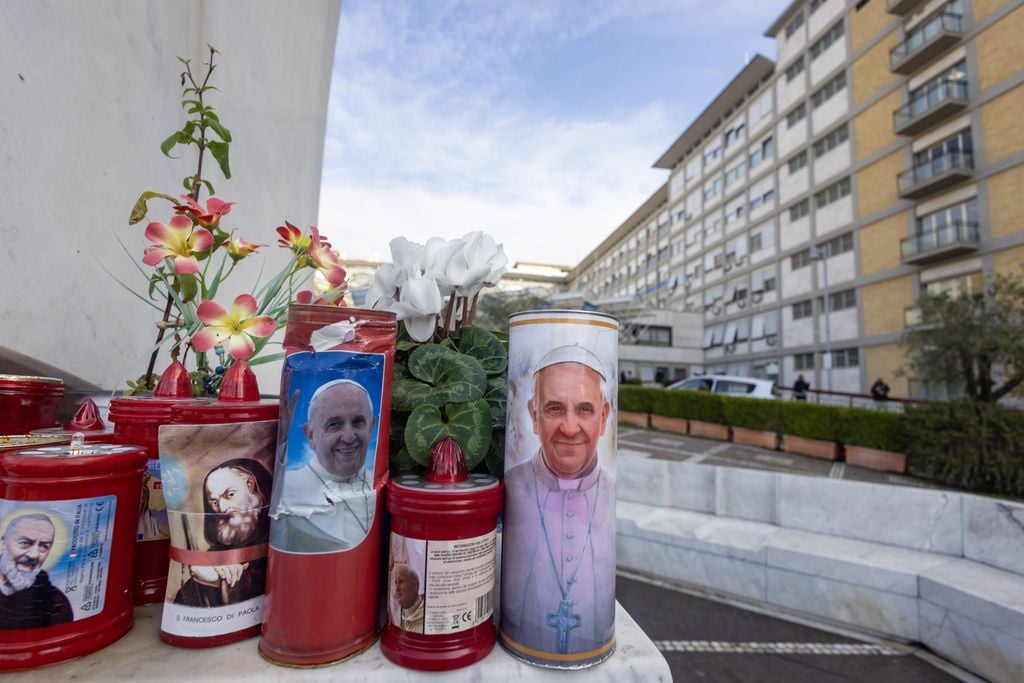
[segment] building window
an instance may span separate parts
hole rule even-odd
[[[843,291],[829,294],[829,308],[830,312],[852,308],[856,307],[856,289],[848,289]],[[824,298],[819,296],[819,303],[823,303]],[[825,310],[823,304],[821,309]]]
[[[725,184],[727,187],[738,180],[742,180],[745,175],[746,169],[746,160],[741,160],[741,161],[725,171]]]
[[[832,239],[818,246],[823,250],[828,258],[847,252],[852,251],[854,247],[854,239],[852,231]]]
[[[819,107],[839,92],[845,89],[846,85],[846,76],[844,71],[838,75],[823,86],[812,95],[812,100],[813,108]]]
[[[749,251],[754,252],[758,251],[763,248],[763,237],[762,233],[758,232],[750,235],[749,240]]]
[[[735,220],[742,218],[744,212],[744,208],[743,204],[740,204],[726,214],[726,224],[728,224]]]
[[[734,127],[728,129],[725,133],[725,139],[724,146],[727,148],[733,143],[741,139],[745,129],[745,123],[740,122]]]
[[[802,56],[787,68],[785,72],[786,83],[788,84],[798,77],[804,70],[805,64],[803,56]]]
[[[795,320],[806,318],[813,315],[813,300],[809,299],[792,305],[792,319]]]
[[[851,191],[851,185],[849,177],[846,177],[815,194],[815,203],[817,210],[827,205],[835,202],[849,195]]]
[[[723,186],[723,181],[721,177],[717,178],[711,183],[705,187],[703,195],[704,201],[708,201],[716,197],[721,194]]]
[[[800,105],[787,114],[786,118],[787,122],[787,127],[791,128],[804,119],[806,115],[806,106],[802,102]]]
[[[810,49],[811,61],[815,60],[820,55],[843,36],[844,32],[844,28],[843,19],[836,23],[831,29],[812,45]]]
[[[818,141],[814,143],[813,147],[815,158],[820,158],[836,147],[848,140],[849,133],[848,128],[848,124],[843,124]]]
[[[789,214],[790,222],[795,221],[808,215],[809,211],[809,201],[805,199],[790,207]]]
[[[704,165],[708,165],[712,163],[719,158],[722,149],[720,144],[716,144],[715,146],[704,153],[703,157]]]
[[[785,34],[787,39],[791,38],[794,33],[804,24],[804,16],[802,10],[792,19],[785,29]]]
[[[790,159],[788,163],[788,168],[789,174],[793,174],[807,166],[807,154],[805,150]]]
[[[859,353],[857,348],[838,349],[832,352],[832,364],[833,368],[850,368],[859,366]]]
[[[751,169],[755,167],[764,160],[773,155],[774,151],[774,145],[773,138],[769,136],[769,137],[762,141],[759,147],[755,148],[751,153],[749,159],[749,165]]]
[[[774,188],[769,188],[763,194],[752,196],[750,203],[750,209],[752,210],[756,209],[765,204],[769,203],[774,197]]]
[[[914,164],[915,168],[931,163],[936,167],[944,168],[940,159],[949,154],[954,162],[959,161],[958,156],[963,155],[965,161],[973,166],[973,146],[971,130],[968,128],[927,149],[921,151],[914,154]]]
[[[654,346],[672,346],[672,331],[671,327],[665,326],[645,326],[631,330],[633,340],[638,344]]]
[[[825,0],[812,0],[810,4],[809,14],[813,14],[824,4]]]
[[[794,368],[799,371],[813,370],[815,365],[814,360],[814,353],[794,354]]]
[[[805,249],[791,255],[791,270],[794,271],[809,265],[811,260],[810,255],[810,249]]]

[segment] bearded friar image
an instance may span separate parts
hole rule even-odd
[[[268,506],[272,487],[272,476],[260,462],[247,458],[237,458],[225,462],[210,470],[204,480],[203,515],[203,533],[211,551],[229,551],[267,543],[269,530]],[[175,603],[196,607],[214,607],[242,602],[264,594],[267,561],[265,557],[252,560],[225,563],[214,566],[188,565],[190,577],[181,587],[173,599]]]
[[[70,622],[74,617],[68,599],[60,589],[52,585],[46,572],[43,568],[54,542],[55,530],[53,523],[47,515],[39,513],[29,513],[12,518],[0,536],[0,629],[19,629],[44,627]]]

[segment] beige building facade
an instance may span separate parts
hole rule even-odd
[[[772,378],[788,386],[802,373],[815,388],[864,394],[877,376],[885,379],[895,396],[925,396],[930,390],[901,372],[905,362],[904,334],[920,319],[914,302],[924,291],[977,292],[997,273],[1019,272],[1024,259],[1024,130],[1019,117],[1024,108],[1024,2],[1018,0],[802,0],[791,3],[765,33],[776,40],[776,62],[757,56],[735,77],[653,165],[669,171],[667,182],[573,271],[568,288],[603,297],[637,296],[657,308],[699,314],[704,371]]]

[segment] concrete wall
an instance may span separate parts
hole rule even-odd
[[[144,225],[126,225],[134,199],[145,189],[180,194],[182,177],[194,171],[194,155],[170,161],[159,150],[160,142],[183,123],[177,55],[203,61],[207,42],[221,50],[213,82],[222,91],[209,98],[232,135],[231,164],[233,179],[225,182],[216,170],[208,175],[221,197],[238,203],[223,223],[249,241],[268,243],[267,273],[286,263],[286,253],[276,247],[274,228],[286,220],[303,227],[316,223],[330,78],[341,0],[311,0],[299,6],[267,0],[183,0],[179,2],[99,0],[87,3],[0,0],[0,182],[6,197],[0,219],[0,372],[38,372],[65,377],[71,387],[110,389],[145,370],[144,354],[153,342],[159,313],[129,294],[104,269],[143,292],[146,282],[133,263],[141,264]],[[243,262],[219,297],[225,304],[255,283],[258,264]],[[279,366],[261,368],[261,389],[276,392]],[[166,221],[172,215],[167,203],[152,202],[154,220]]]

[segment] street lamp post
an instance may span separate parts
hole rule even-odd
[[[819,260],[822,264],[824,297],[825,335],[825,354],[823,360],[826,372],[827,389],[831,392],[833,387],[832,382],[832,356],[830,322],[830,305],[827,260],[828,256],[827,251],[823,246],[810,246],[810,258],[813,260]]]

